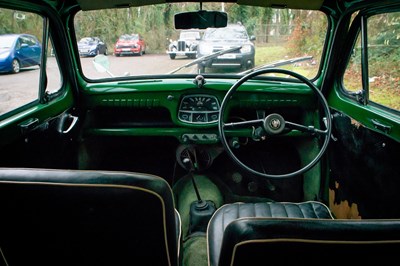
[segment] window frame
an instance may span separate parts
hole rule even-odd
[[[400,115],[400,110],[397,110],[377,102],[370,100],[369,76],[368,45],[368,20],[371,16],[383,14],[387,13],[400,12],[400,10],[398,9],[391,10],[387,8],[380,8],[378,9],[371,9],[367,11],[360,11],[351,24],[348,34],[347,42],[351,42],[351,49],[355,49],[356,44],[359,36],[361,39],[361,58],[360,62],[361,68],[361,90],[355,92],[346,89],[344,78],[346,72],[348,68],[351,56],[347,60],[343,71],[341,74],[341,82],[340,91],[348,98],[363,106],[368,106],[380,109],[396,115]]]
[[[13,109],[8,110],[3,113],[0,113],[0,121],[4,120],[24,111],[34,107],[40,104],[46,104],[62,95],[65,90],[64,78],[62,66],[59,64],[59,60],[55,52],[55,57],[57,61],[57,67],[59,71],[60,81],[59,88],[51,93],[47,91],[48,87],[47,66],[47,58],[50,54],[48,50],[52,32],[50,27],[51,21],[48,14],[37,8],[27,9],[23,7],[19,6],[12,6],[4,5],[0,8],[5,9],[14,10],[33,14],[37,16],[41,17],[42,23],[42,30],[41,41],[38,40],[40,45],[42,45],[42,49],[40,61],[40,67],[38,77],[37,93],[37,97],[20,105],[13,107]]]

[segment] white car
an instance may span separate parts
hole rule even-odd
[[[176,56],[184,56],[188,57],[192,59],[195,59],[197,54],[197,48],[199,41],[201,38],[201,32],[197,30],[182,30],[180,33],[179,39],[175,41],[171,41],[167,52],[172,60],[176,58]]]

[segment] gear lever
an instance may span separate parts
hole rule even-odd
[[[194,177],[194,173],[197,169],[197,163],[196,152],[194,148],[193,151],[189,153],[189,157],[184,158],[182,161],[187,167],[189,170],[190,177],[197,197],[197,201],[192,202],[190,209],[190,222],[189,233],[198,232],[196,231],[204,232],[206,231],[208,222],[214,212],[216,208],[214,203],[212,201],[202,200]],[[193,154],[193,161],[191,156]]]
[[[184,164],[188,166],[189,172],[192,182],[197,198],[198,202],[198,204],[203,205],[203,201],[200,196],[200,194],[198,190],[198,188],[195,181],[194,176],[193,174],[196,168],[194,163],[193,163],[191,159],[187,158],[184,158],[183,161]]]

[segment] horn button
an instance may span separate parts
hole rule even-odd
[[[284,130],[285,126],[285,121],[283,117],[281,115],[277,114],[274,113],[267,116],[264,121],[264,128],[268,135],[269,134],[278,134],[282,132]]]

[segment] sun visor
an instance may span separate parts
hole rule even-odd
[[[283,8],[298,9],[319,10],[323,4],[324,0],[237,0],[237,4],[241,5],[260,6],[268,7]]]
[[[82,10],[86,11],[91,10],[95,10],[113,8],[122,8],[142,6],[158,4],[166,3],[168,1],[162,0],[94,0],[76,0]]]

